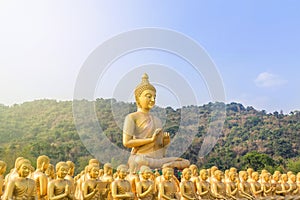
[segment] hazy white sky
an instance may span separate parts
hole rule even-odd
[[[300,110],[299,76],[300,64],[300,2],[295,0],[279,1],[274,0],[260,1],[213,1],[150,1],[112,1],[30,0],[24,1],[0,0],[0,103],[7,105],[46,98],[62,100],[72,100],[77,77],[83,64],[92,52],[101,44],[116,35],[135,29],[147,27],[157,27],[177,31],[191,38],[204,48],[215,64],[222,78],[226,96],[226,102],[237,102],[270,112],[282,110],[287,113],[293,110]],[[145,64],[154,63],[168,66],[171,71],[175,71],[182,75],[194,90],[201,103],[206,103],[211,100],[204,79],[192,76],[193,72],[181,58],[158,51],[145,51],[125,55],[113,63],[107,73],[99,81],[94,97],[109,97],[112,92],[104,92],[117,85],[124,78],[124,74],[132,73]],[[165,106],[170,98],[173,103],[168,103],[173,106],[179,106],[178,99],[181,82],[177,88],[167,88],[166,95],[161,95],[160,103]],[[162,79],[167,79],[170,74],[162,74]],[[141,74],[137,74],[138,80]],[[198,83],[195,79],[201,79]]]

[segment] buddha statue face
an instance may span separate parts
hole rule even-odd
[[[296,175],[292,174],[290,177],[290,179],[293,183],[296,182]]]
[[[23,162],[20,167],[19,169],[18,167],[18,172],[19,176],[24,178],[28,176],[29,175],[31,171],[31,167],[30,163],[24,162]]]
[[[273,180],[275,181],[279,181],[279,175],[275,174],[273,176]]]
[[[198,169],[196,165],[190,165],[190,167],[189,167],[191,170],[193,175],[196,176],[198,175],[197,170],[198,172]]]
[[[248,173],[246,172],[245,171],[242,175],[242,179],[245,181],[249,180],[248,179]]]
[[[146,180],[147,180],[151,177],[152,173],[152,172],[150,168],[149,169],[145,169],[142,173],[142,177]]]
[[[259,180],[259,176],[258,172],[253,172],[252,175],[253,180],[258,181]]]
[[[147,90],[149,89],[145,90],[144,90],[138,98],[138,99],[137,103],[139,108],[147,110],[149,110],[153,108],[155,104],[156,92],[151,90]]]
[[[173,176],[174,174],[173,169],[168,168],[170,169],[165,170],[163,174],[163,175],[165,179],[166,180],[170,180]]]
[[[265,182],[269,182],[270,175],[266,173],[263,175],[263,178]]]
[[[107,164],[104,164],[103,170],[104,168],[104,173],[108,175],[112,175],[112,170],[113,172],[112,167],[113,166],[109,163],[105,163]]]
[[[208,178],[208,171],[206,170],[201,170],[200,172],[200,176],[202,180],[207,180]]]
[[[191,179],[192,171],[189,169],[183,171],[183,176],[185,180],[190,180]]]
[[[221,181],[222,179],[222,175],[223,175],[222,171],[218,170],[216,170],[214,174],[214,175],[216,179],[216,180]]]
[[[62,164],[64,165],[61,165],[58,169],[56,173],[59,179],[60,178],[64,178],[68,173],[68,171],[69,169],[67,164]]]
[[[125,179],[125,178],[127,175],[127,168],[123,167],[119,169],[118,175],[120,179]]]
[[[99,174],[99,167],[97,166],[98,167],[94,166],[96,167],[92,167],[89,173],[90,177],[93,178],[97,178]]]
[[[282,175],[282,180],[283,182],[287,182],[288,180],[288,176],[285,174]]]
[[[230,180],[230,181],[235,182],[236,178],[236,173],[232,172],[229,172],[228,176]]]

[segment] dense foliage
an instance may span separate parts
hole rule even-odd
[[[201,167],[208,167],[215,165],[222,169],[226,169],[232,166],[242,169],[248,167],[252,167],[256,170],[267,169],[271,171],[278,170],[284,171],[291,170],[295,172],[300,170],[300,111],[294,111],[288,114],[284,114],[279,112],[267,113],[263,110],[259,111],[251,107],[245,108],[242,104],[234,103],[225,105],[221,103],[211,103],[201,106],[191,106],[175,110],[170,107],[155,109],[163,111],[165,120],[164,129],[170,133],[173,139],[179,131],[185,132],[179,141],[185,142],[192,138],[192,143],[182,156]],[[82,170],[92,156],[81,141],[74,123],[71,101],[38,100],[17,105],[9,106],[0,105],[0,159],[8,162],[8,168],[11,168],[16,157],[21,156],[28,158],[35,164],[37,156],[43,154],[48,155],[53,163],[64,160],[71,160],[77,164],[77,172]],[[122,148],[122,134],[121,125],[117,123],[122,121],[126,114],[135,110],[135,104],[119,102],[109,99],[98,99],[94,102],[97,117],[103,132],[110,141]],[[225,121],[215,146],[207,155],[200,157],[198,153],[211,125],[219,113],[214,112],[218,107],[226,109]],[[112,109],[125,109],[122,115],[113,115]],[[183,110],[188,108],[188,112],[182,115]]]

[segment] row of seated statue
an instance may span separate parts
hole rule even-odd
[[[222,200],[233,199],[249,200],[260,199],[285,200],[300,200],[300,171],[296,174],[289,172],[282,174],[277,170],[271,175],[267,170],[263,170],[259,173],[250,168],[245,171],[238,171],[233,167],[225,171],[224,173],[215,166],[208,169],[204,169],[198,170],[197,166],[193,164],[182,170],[181,177],[177,178],[174,174],[174,169],[168,166],[162,168],[162,175],[156,170],[149,169],[149,166],[141,166],[138,172],[128,170],[128,165],[118,165],[115,174],[111,163],[105,163],[102,169],[100,163],[97,159],[91,159],[83,172],[80,173],[74,177],[74,163],[70,161],[64,162],[58,162],[55,167],[51,164],[48,156],[42,155],[37,158],[37,166],[35,170],[30,161],[22,157],[17,158],[15,162],[15,166],[4,178],[3,176],[6,170],[6,163],[0,160],[0,195],[2,200],[97,200],[135,200],[139,199],[144,200],[160,199],[171,200],[180,199],[185,200],[208,199],[218,199]]]

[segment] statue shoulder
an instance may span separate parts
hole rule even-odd
[[[138,117],[138,113],[136,112],[132,112],[134,113],[129,113],[126,117],[126,118],[130,118],[130,119],[134,120]]]

